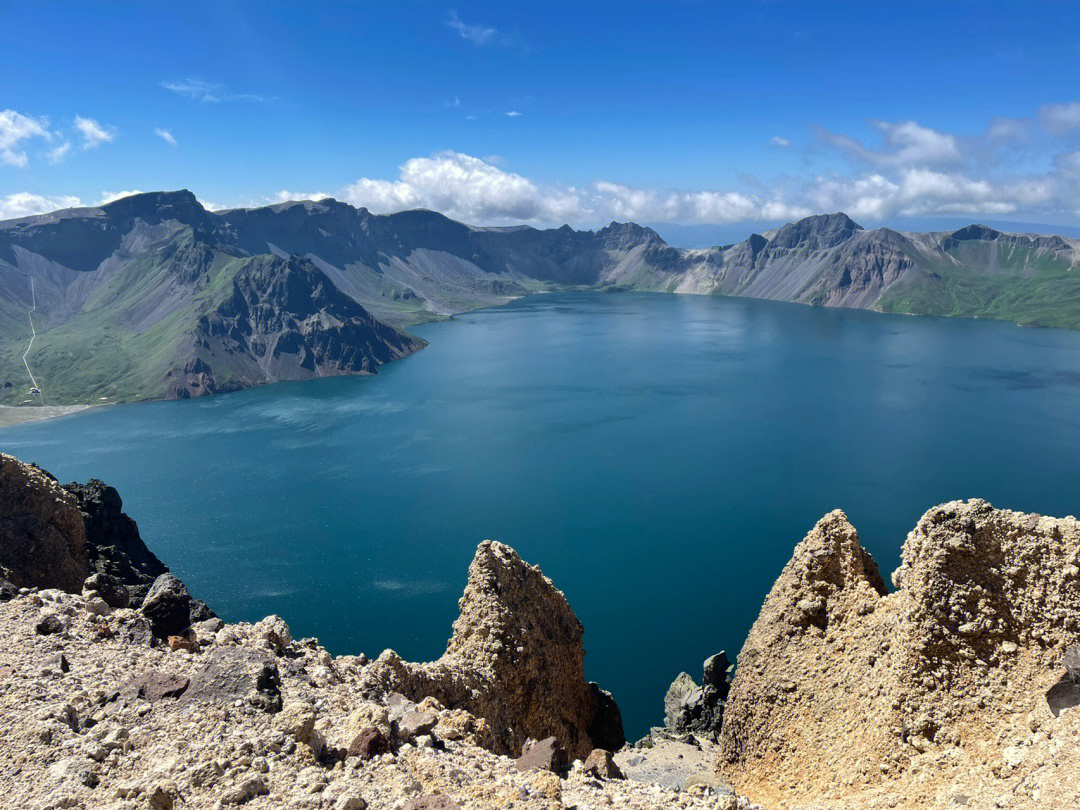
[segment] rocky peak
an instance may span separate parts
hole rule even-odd
[[[618,749],[624,740],[620,721],[614,722],[618,709],[606,694],[584,681],[582,627],[562,593],[537,567],[524,562],[511,547],[487,540],[478,547],[445,656],[429,664],[410,664],[388,650],[365,673],[365,688],[373,693],[399,692],[417,701],[430,696],[449,708],[461,708],[486,720],[492,734],[491,747],[498,752],[517,756],[528,739],[556,738],[572,757],[583,758],[596,746],[588,731],[603,729],[605,746]]]
[[[614,221],[597,233],[609,250],[627,250],[641,244],[658,245],[667,245],[660,235],[652,229],[632,222],[620,223]]]
[[[847,240],[863,228],[844,213],[840,213],[810,216],[796,222],[787,224],[778,229],[769,243],[770,248],[804,248],[815,250],[831,248]]]
[[[942,785],[958,795],[986,790],[987,773],[1004,776],[999,763],[1010,760],[1011,739],[1039,747],[1036,733],[1057,734],[1047,720],[1080,701],[1070,683],[1062,687],[1068,652],[1080,626],[1080,522],[998,510],[984,501],[954,502],[930,509],[908,536],[893,580],[898,590],[888,596],[876,568],[842,512],[829,513],[797,547],[767,598],[739,656],[738,667],[725,708],[718,767],[736,789],[771,797],[780,806],[799,806],[836,790],[902,792],[913,806],[934,806]]]

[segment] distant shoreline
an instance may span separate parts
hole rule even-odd
[[[89,409],[96,406],[84,404],[74,405],[34,406],[14,406],[0,405],[0,428],[23,424],[50,419]]]

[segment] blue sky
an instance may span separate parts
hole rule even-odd
[[[1080,24],[1070,3],[957,2],[501,3],[57,3],[0,1],[7,32],[0,65],[0,215],[10,217],[77,202],[94,204],[124,191],[187,187],[213,206],[256,205],[279,199],[327,194],[381,211],[424,206],[479,224],[595,225],[614,219],[742,228],[825,210],[845,210],[867,223],[954,218],[1071,224],[1080,209]]]

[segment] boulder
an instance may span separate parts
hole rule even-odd
[[[59,588],[68,592],[78,592],[87,576],[91,573],[87,555],[85,526],[75,498],[62,487],[45,471],[4,454],[0,454],[0,576],[16,587]]]
[[[593,721],[586,731],[595,747],[611,751],[619,751],[626,743],[625,733],[620,710],[611,693],[602,689],[595,681],[588,684],[596,704],[596,711]]]
[[[193,598],[180,580],[170,573],[164,573],[156,579],[144,598],[140,611],[150,624],[155,636],[162,639],[175,635],[180,635],[194,623],[212,618],[214,615],[202,601]]]
[[[136,677],[132,682],[121,689],[121,694],[129,697],[137,697],[153,703],[168,698],[179,698],[187,689],[189,685],[189,679],[184,676],[168,674],[154,670],[143,673]]]
[[[515,761],[518,771],[542,770],[559,773],[567,766],[567,753],[555,737],[549,737],[539,741],[528,741],[523,747],[521,756]]]
[[[368,727],[361,731],[350,743],[346,752],[346,757],[355,757],[361,760],[367,760],[384,753],[388,753],[392,750],[389,741],[376,727]]]
[[[625,775],[617,765],[611,752],[597,747],[589,754],[584,763],[583,769],[586,774],[602,779],[624,779]]]
[[[491,748],[505,755],[519,750],[528,738],[555,737],[574,758],[584,758],[595,745],[589,733],[598,715],[598,696],[584,679],[583,629],[563,595],[537,567],[527,564],[509,546],[485,540],[476,551],[446,654],[432,664],[409,664],[389,650],[363,670],[360,689],[376,698],[398,691],[416,702],[429,695],[449,709],[462,709],[485,720],[491,732]],[[621,719],[610,706],[606,706],[600,727],[607,744],[621,736]]]
[[[241,648],[215,647],[203,655],[205,663],[191,678],[190,684],[182,698],[183,702],[198,705],[232,706],[238,699],[262,711],[273,713],[280,711],[282,706],[281,683],[276,658],[270,653]]]
[[[113,609],[127,608],[130,603],[130,593],[126,585],[114,576],[98,572],[90,575],[84,582],[82,587],[83,593],[95,592]]]

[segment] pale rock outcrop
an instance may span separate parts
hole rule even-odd
[[[1064,652],[1080,635],[1080,524],[1074,518],[1056,519],[995,509],[983,500],[948,503],[928,511],[908,536],[893,580],[898,591],[888,595],[875,565],[842,512],[827,514],[798,546],[768,596],[742,650],[725,712],[718,763],[720,775],[756,800],[785,806],[827,797],[864,807],[875,796],[895,807],[950,805],[954,793],[970,806],[998,806],[998,782],[1026,768],[1007,806],[1029,806],[1022,800],[1063,796],[1052,771],[1077,773],[1080,751],[1039,744],[1053,735],[1075,737],[1080,731],[1080,717],[1052,714],[1046,694],[1064,674]]]
[[[446,652],[438,661],[425,664],[407,663],[391,651],[384,652],[364,673],[365,688],[374,695],[399,692],[414,700],[431,695],[448,708],[461,708],[487,721],[493,750],[517,756],[526,740],[556,737],[572,758],[583,758],[595,747],[588,728],[610,727],[610,723],[596,724],[599,700],[584,677],[583,628],[561,592],[537,568],[522,561],[513,548],[487,540],[478,547]]]

